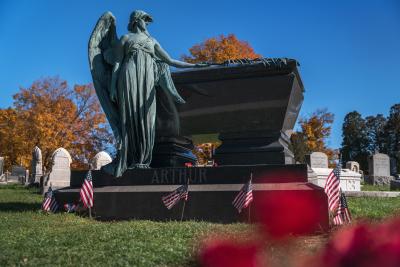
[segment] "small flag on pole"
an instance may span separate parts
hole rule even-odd
[[[84,207],[88,208],[92,208],[93,206],[93,186],[92,179],[91,170],[89,170],[85,178],[84,182],[80,191],[80,195],[82,203],[83,203]]]
[[[64,203],[64,208],[67,213],[71,213],[76,211],[77,205],[73,203],[72,204],[70,203],[66,203],[65,205]]]
[[[246,209],[253,200],[252,185],[252,178],[250,178],[250,180],[245,184],[243,186],[239,192],[236,196],[232,203],[234,207],[238,210],[239,213],[241,213],[242,209]]]
[[[166,195],[162,197],[162,201],[167,208],[167,209],[171,209],[174,206],[182,199],[184,199],[186,202],[188,199],[188,184],[187,184],[179,187],[167,195]]]
[[[342,191],[340,189],[340,204],[337,210],[337,212],[333,220],[334,225],[339,225],[346,224],[351,222],[351,216],[350,211],[349,211],[347,202],[346,197]]]
[[[48,189],[48,190],[45,195],[42,205],[42,210],[46,212],[51,212],[55,213],[58,209],[58,205],[55,199],[55,197],[52,189],[51,186]]]
[[[326,184],[324,190],[327,195],[328,199],[328,205],[329,211],[334,212],[339,208],[340,202],[340,185],[341,163],[341,159],[340,159],[337,166],[332,171],[328,176],[326,182]]]

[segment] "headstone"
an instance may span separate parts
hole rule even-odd
[[[111,157],[107,152],[103,151],[102,151],[98,153],[97,153],[91,161],[90,165],[92,170],[100,170],[102,166],[104,166],[112,162],[112,158]]]
[[[72,159],[69,153],[66,149],[62,148],[57,148],[59,149],[55,150],[52,156],[52,164],[51,171],[48,177],[47,181],[44,182],[44,186],[43,191],[46,192],[48,187],[51,185],[53,189],[56,189],[70,186],[70,178],[71,174],[70,165],[72,163]]]
[[[371,184],[382,185],[390,184],[390,181],[394,179],[393,178],[390,174],[390,159],[388,155],[380,153],[376,153],[369,158],[369,175],[365,177],[366,181],[367,182]]]
[[[11,176],[25,176],[26,172],[26,170],[23,166],[19,166],[13,165],[15,166],[12,166]]]
[[[0,176],[2,176],[4,172],[4,157],[0,157]]]
[[[394,157],[390,158],[390,175],[396,177],[396,178],[398,177],[397,162],[396,158],[392,158]]]
[[[7,178],[7,182],[10,183],[25,183],[25,181],[26,169],[22,166],[14,165],[13,167],[12,165],[11,173]]]
[[[354,161],[350,161],[346,162],[346,169],[348,169],[355,172],[359,173],[360,171],[360,166],[358,162]]]
[[[43,171],[42,154],[40,148],[37,146],[35,146],[32,152],[31,171],[32,171],[31,175],[31,179],[30,183],[39,183],[40,181],[41,176],[43,176]]]
[[[27,185],[31,184],[30,183],[30,178],[29,171],[30,170],[26,169],[25,174],[24,184]]]
[[[308,154],[306,158],[308,165],[312,168],[328,168],[328,158],[326,154],[322,152],[314,152],[309,155]]]
[[[370,157],[369,162],[369,175],[376,176],[390,176],[390,159],[388,155],[380,153],[377,153]]]

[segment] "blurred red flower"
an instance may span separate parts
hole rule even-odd
[[[366,267],[380,266],[381,267],[396,267],[400,266],[400,219],[396,219],[376,225],[372,224],[361,224],[351,227],[342,229],[333,236],[319,256],[312,260],[314,266],[339,267],[339,266]]]
[[[277,239],[293,234],[297,235],[313,233],[323,228],[322,225],[323,223],[327,224],[326,202],[321,200],[319,195],[315,194],[311,191],[275,191],[262,194],[262,193],[254,197],[254,216],[257,222],[260,222],[261,228],[269,237]]]
[[[229,240],[210,240],[205,243],[200,252],[199,256],[199,260],[200,266],[207,267],[254,267],[261,266],[258,262],[257,258],[258,248],[257,244],[251,243],[239,243],[235,241]]]

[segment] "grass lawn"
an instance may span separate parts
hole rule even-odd
[[[361,187],[361,191],[390,191],[390,185],[374,185],[366,184],[362,184]]]
[[[0,186],[0,266],[21,265],[35,266],[39,265],[100,266],[122,265],[137,266],[182,266],[193,265],[199,242],[206,235],[217,232],[226,235],[237,234],[244,237],[251,233],[251,226],[244,224],[232,224],[226,225],[201,222],[167,222],[135,221],[113,222],[99,222],[71,214],[62,213],[46,215],[39,211],[42,199],[35,189],[27,189],[21,186]],[[351,211],[356,219],[365,218],[378,220],[396,213],[400,212],[400,198],[348,198]],[[295,242],[296,246],[302,249],[302,253],[312,253],[328,239],[325,235],[302,238],[297,238]],[[269,248],[278,253],[279,249]],[[283,257],[287,251],[282,250]]]

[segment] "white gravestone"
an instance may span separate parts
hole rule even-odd
[[[348,169],[342,169],[340,176],[340,186],[343,191],[361,191],[361,176],[362,176],[359,172],[355,172]],[[327,178],[333,169],[329,168],[312,168],[312,172],[309,171],[308,176],[308,181],[323,188],[325,187],[326,182]]]
[[[90,165],[92,170],[100,170],[102,166],[104,166],[112,162],[112,158],[111,157],[107,152],[103,151],[102,151],[98,153],[97,153],[91,161]]]
[[[52,164],[51,171],[45,184],[44,192],[46,192],[48,187],[51,185],[53,189],[57,189],[70,186],[70,178],[71,174],[70,165],[72,163],[72,159],[69,153],[66,149],[62,148],[57,148],[59,149],[55,150],[52,156]]]
[[[0,157],[0,176],[2,176],[4,172],[4,157]]]
[[[31,176],[30,183],[40,183],[40,179],[43,175],[43,174],[42,154],[40,148],[37,146],[35,146],[32,152],[31,171]]]
[[[321,152],[314,152],[307,156],[307,161],[308,165],[312,168],[328,168],[328,157],[325,153]]]
[[[395,178],[390,175],[390,159],[388,155],[381,153],[376,153],[369,158],[369,174],[367,178],[366,176],[366,181],[369,183],[379,185],[383,185],[390,184],[390,181],[394,179]]]
[[[346,169],[348,169],[355,172],[359,173],[360,171],[360,166],[358,162],[354,161],[350,161],[346,162]]]

